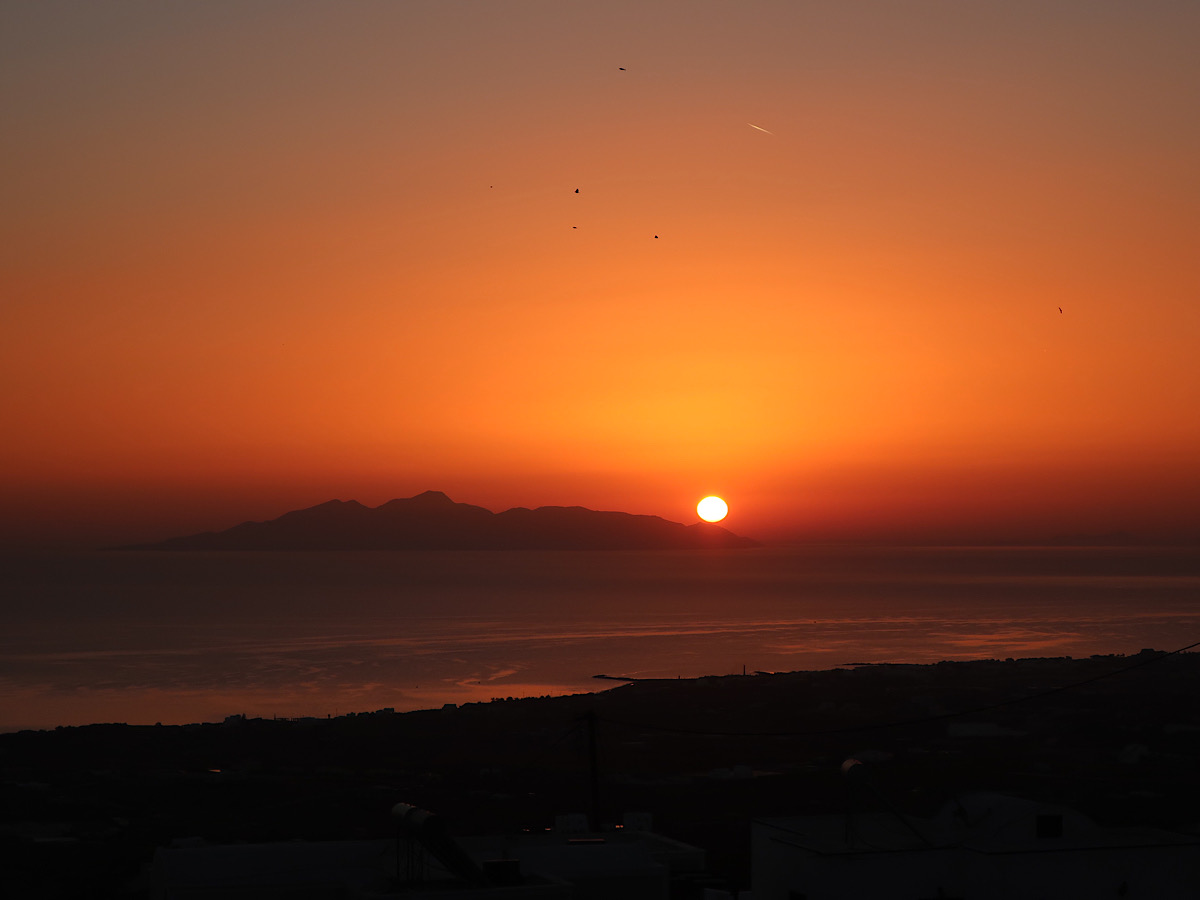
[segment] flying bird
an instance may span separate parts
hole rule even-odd
[[[1063,311],[1061,307],[1057,307],[1061,315]]]
[[[578,188],[576,188],[574,192],[577,193],[579,193],[580,192]]]
[[[626,71],[625,67],[618,67],[620,71]]]

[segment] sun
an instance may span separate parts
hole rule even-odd
[[[728,506],[724,500],[716,496],[708,496],[697,503],[697,512],[700,517],[708,522],[716,522],[720,521],[726,517],[728,513]]]

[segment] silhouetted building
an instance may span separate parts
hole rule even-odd
[[[1200,837],[1150,828],[1104,828],[1081,814],[1065,808],[997,794],[982,793],[965,796],[947,806],[932,820],[920,820],[886,812],[761,819],[752,824],[752,891],[754,900],[867,900],[871,898],[963,898],[969,900],[1051,897],[1089,898],[1152,897],[1158,900],[1200,897]]]
[[[704,875],[703,850],[651,832],[625,828],[599,833],[567,830],[452,838],[435,825],[425,834],[430,814],[407,807],[406,816],[416,826],[403,828],[396,839],[176,847],[157,851],[151,872],[152,900],[261,900],[265,898],[374,898],[396,896],[407,900],[497,898],[507,900],[669,900],[672,882]]]

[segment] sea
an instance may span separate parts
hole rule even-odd
[[[925,547],[808,545],[722,551],[529,552],[127,552],[28,553],[0,555],[0,731],[109,722],[181,724],[220,721],[230,716],[290,718],[334,716],[385,709],[404,711],[502,699],[610,690],[621,683],[611,678],[664,679],[822,669],[878,663],[1135,654],[1145,648],[1174,652],[1200,641],[1200,547]]]

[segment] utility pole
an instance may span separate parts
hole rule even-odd
[[[599,784],[599,774],[597,744],[597,731],[595,710],[589,709],[585,715],[588,728],[588,734],[590,777],[591,821],[590,827],[593,832],[600,832]]]

